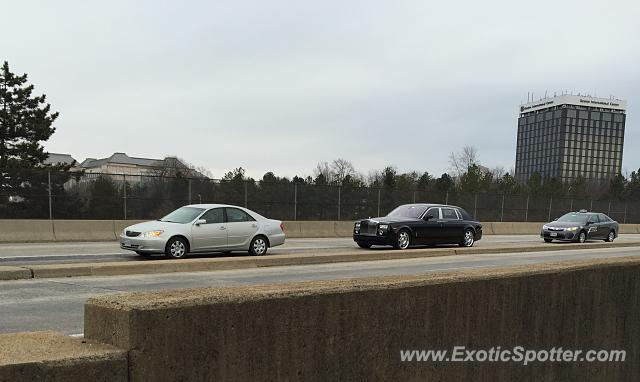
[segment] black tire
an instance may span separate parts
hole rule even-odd
[[[603,240],[606,242],[613,242],[615,239],[615,231],[613,230],[611,230],[608,235],[606,239]]]
[[[249,254],[253,256],[262,256],[266,254],[269,246],[268,241],[265,236],[257,236],[252,239],[249,249]]]
[[[549,238],[548,238],[544,238],[544,240],[546,243],[550,243],[554,240]]]
[[[357,245],[361,248],[367,249],[371,248],[372,245],[370,244],[359,242],[357,242]]]
[[[587,233],[584,231],[580,231],[575,241],[578,243],[585,243],[585,242],[587,238]]]
[[[165,248],[165,257],[172,259],[180,259],[185,257],[189,250],[188,244],[185,239],[178,237],[174,237],[169,240]]]
[[[137,254],[142,257],[147,258],[151,256],[151,254],[139,251],[136,251]]]
[[[395,249],[399,249],[403,250],[408,248],[411,244],[411,234],[409,230],[407,229],[401,229],[397,234],[393,246]]]
[[[475,234],[473,230],[469,228],[467,229],[466,229],[460,243],[458,244],[462,247],[472,247],[475,242]]]

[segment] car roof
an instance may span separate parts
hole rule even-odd
[[[192,204],[183,206],[184,207],[205,208],[206,209],[222,207],[224,207],[244,208],[244,207],[232,205],[222,204]]]
[[[403,204],[402,206],[410,206],[433,207],[445,207],[458,208],[462,208],[457,206],[444,204],[440,204],[422,203],[411,203],[407,204]]]

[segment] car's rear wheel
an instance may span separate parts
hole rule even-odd
[[[365,243],[361,242],[357,242],[357,244],[360,248],[364,248],[367,249],[371,248],[372,245],[370,244]]]
[[[554,240],[549,238],[548,238],[544,238],[544,240],[546,243],[550,243]]]
[[[174,237],[169,240],[165,248],[165,257],[172,259],[177,259],[184,258],[188,251],[188,245],[186,241],[182,238],[178,237]]]
[[[249,253],[254,256],[261,256],[266,254],[268,248],[268,244],[266,238],[262,236],[256,236],[251,242],[250,244]]]
[[[475,235],[473,230],[471,229],[467,229],[464,233],[462,240],[460,243],[460,246],[465,247],[472,247],[475,241]]]
[[[406,249],[410,246],[411,242],[411,237],[410,232],[406,229],[401,229],[396,236],[396,240],[394,244],[394,248],[399,249]]]
[[[611,230],[608,235],[606,239],[604,240],[607,242],[613,242],[615,239],[615,231],[613,230]]]
[[[586,239],[587,239],[587,235],[585,231],[580,231],[579,235],[578,233],[577,242],[580,243],[585,243]]]

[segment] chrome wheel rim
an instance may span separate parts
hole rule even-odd
[[[398,236],[398,247],[402,249],[406,249],[409,245],[410,241],[410,238],[408,232],[404,231],[402,231]]]
[[[171,256],[175,258],[179,258],[185,255],[186,251],[186,247],[182,241],[176,240],[171,244],[170,249]]]
[[[584,243],[586,240],[586,235],[583,231],[582,233],[580,233],[579,239],[580,243]]]
[[[266,243],[263,239],[259,238],[254,241],[253,248],[253,250],[255,254],[260,255],[264,254],[266,250]]]
[[[609,235],[609,241],[614,241],[615,237],[615,236],[614,232],[610,232]]]
[[[468,247],[472,245],[474,243],[474,239],[473,232],[469,231],[467,231],[465,232],[464,241],[464,245]]]

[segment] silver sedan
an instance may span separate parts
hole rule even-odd
[[[140,223],[125,228],[119,238],[121,248],[134,251],[143,257],[153,254],[165,254],[166,257],[175,259],[182,258],[189,253],[224,251],[247,251],[253,255],[265,255],[268,248],[284,244],[285,240],[284,226],[281,221],[268,219],[248,209],[236,206],[216,204],[196,204],[182,207],[172,212],[159,220]]]

